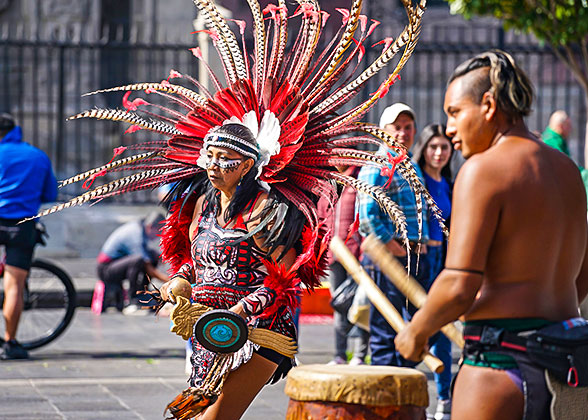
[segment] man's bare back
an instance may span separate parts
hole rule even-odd
[[[451,416],[453,420],[521,419],[526,412],[528,419],[548,419],[550,398],[542,368],[532,363],[524,351],[505,347],[501,337],[505,331],[514,334],[532,331],[550,323],[578,316],[578,305],[588,292],[588,274],[586,197],[579,171],[569,158],[538,141],[526,127],[524,119],[531,111],[533,88],[527,77],[507,53],[491,50],[461,64],[453,73],[445,95],[444,109],[448,117],[446,132],[468,160],[460,170],[454,187],[451,226],[445,268],[435,281],[423,306],[415,315],[410,323],[395,339],[396,348],[406,359],[419,360],[429,337],[442,326],[462,315],[465,319],[466,344],[463,351],[463,363],[455,382]],[[489,362],[494,353],[503,356],[502,362]]]
[[[491,197],[493,204],[479,221],[492,235],[479,297],[465,314],[465,319],[516,318],[541,318],[551,320],[563,320],[577,315],[577,294],[575,283],[582,263],[586,241],[586,205],[581,179],[576,165],[562,154],[533,138],[516,136],[505,136],[489,149],[474,156],[466,162],[456,181],[455,202],[476,201],[478,196]],[[450,247],[468,246],[476,249],[478,243],[464,244],[450,240]],[[459,225],[461,220],[460,207],[454,213],[453,220]],[[454,258],[447,261],[447,267],[465,263]],[[449,256],[456,256],[456,252],[449,251]],[[467,189],[467,198],[461,195]],[[462,211],[472,211],[469,206]]]

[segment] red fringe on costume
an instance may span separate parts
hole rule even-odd
[[[269,318],[276,314],[277,310],[284,306],[288,307],[292,314],[299,305],[298,297],[301,293],[299,285],[301,281],[296,272],[293,268],[287,269],[284,264],[278,263],[272,261],[266,260],[264,264],[268,272],[268,274],[264,280],[264,286],[273,290],[276,294],[276,301],[264,311],[260,316],[262,318]]]
[[[182,208],[183,199],[177,200],[172,206],[171,213],[166,220],[161,236],[161,241],[162,259],[170,264],[170,274],[175,274],[180,268],[184,264],[191,261],[190,249],[191,250],[189,234],[189,229],[192,219],[197,199],[196,195],[193,195],[187,199]]]
[[[298,275],[302,283],[306,285],[311,290],[320,285],[320,279],[325,276],[328,269],[328,260],[327,251],[331,237],[331,233],[324,224],[320,224],[315,231],[306,226],[302,232],[301,239],[304,252],[308,252],[312,246],[308,260],[301,265],[298,269]]]

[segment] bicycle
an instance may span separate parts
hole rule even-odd
[[[21,315],[16,338],[24,348],[28,350],[35,349],[48,344],[61,335],[71,323],[75,311],[77,294],[70,276],[61,268],[49,260],[40,258],[34,258],[24,287],[24,307]],[[0,309],[4,304],[4,294],[3,277],[5,265],[5,255],[0,260]],[[42,223],[37,223],[37,245],[46,245],[45,239],[48,235]],[[0,320],[0,345],[4,343],[5,324]]]

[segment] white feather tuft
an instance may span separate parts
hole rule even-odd
[[[280,145],[279,141],[281,130],[279,121],[273,112],[266,110],[261,121],[258,135],[256,136],[260,152],[260,158],[258,162],[258,172],[257,177],[260,176],[264,166],[270,161],[270,158],[280,152]]]

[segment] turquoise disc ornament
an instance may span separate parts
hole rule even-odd
[[[205,313],[199,318],[194,327],[194,334],[198,342],[205,348],[216,353],[231,353],[240,349],[246,343],[248,336],[248,329],[244,319],[233,312],[227,310],[217,309]]]

